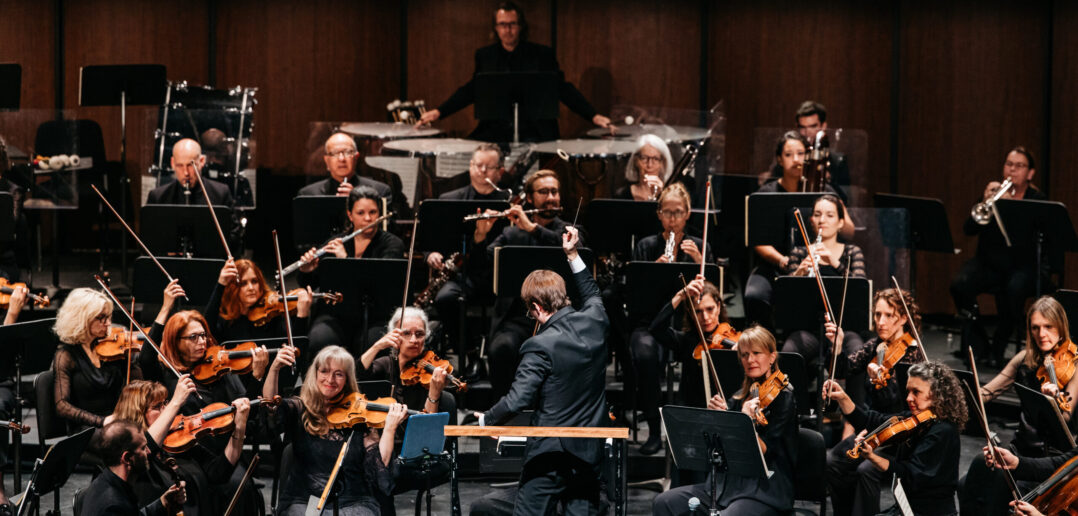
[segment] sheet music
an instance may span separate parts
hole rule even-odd
[[[893,493],[896,501],[896,503],[904,516],[914,516],[911,506],[910,506],[906,495],[899,479],[896,477],[893,489]]]
[[[369,156],[365,158],[367,164],[371,167],[389,171],[395,173],[400,177],[402,184],[402,191],[406,197],[406,201],[409,206],[414,206],[414,202],[416,195],[418,180],[418,173],[419,159],[410,157]]]

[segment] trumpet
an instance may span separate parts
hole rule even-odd
[[[485,220],[499,218],[508,216],[511,210],[504,210],[495,213],[487,214],[476,214],[468,215],[463,218],[464,222],[480,220]],[[563,208],[557,207],[559,208],[547,209],[535,209],[523,210],[523,214],[528,215],[540,213],[560,214]]]
[[[978,225],[987,225],[990,221],[993,215],[994,205],[1001,197],[1013,189],[1013,183],[1010,178],[1006,178],[995,193],[989,199],[974,206],[971,210],[971,216]]]

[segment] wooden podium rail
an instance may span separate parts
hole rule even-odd
[[[614,443],[606,449],[606,460],[613,465],[613,479],[608,479],[608,483],[614,486],[613,493],[608,493],[614,501],[614,514],[620,516],[627,515],[627,441],[629,437],[629,429],[622,427],[541,427],[519,426],[466,426],[448,425],[443,428],[446,437],[527,437],[532,438],[543,437],[611,439]],[[450,446],[453,465],[454,479],[456,468],[456,448],[455,442]],[[460,507],[453,507],[454,516],[459,515]],[[456,489],[456,481],[451,488]]]

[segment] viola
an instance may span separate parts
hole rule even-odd
[[[463,392],[467,390],[467,384],[459,379],[452,375],[453,367],[448,360],[441,359],[435,354],[433,350],[429,350],[421,356],[409,362],[408,366],[401,371],[400,376],[401,381],[405,386],[409,386],[419,384],[425,387],[429,387],[433,373],[436,368],[440,367],[444,368],[447,374],[447,378],[458,391]]]
[[[28,288],[25,283],[17,283],[11,282],[6,278],[0,277],[0,308],[6,309],[9,307],[11,296],[13,295],[16,288]],[[35,307],[40,308],[50,307],[51,302],[47,295],[40,295],[27,292],[27,297]]]
[[[327,420],[331,428],[338,429],[349,428],[358,424],[364,424],[372,428],[380,428],[384,427],[387,414],[391,405],[398,402],[393,397],[383,397],[372,400],[368,400],[366,396],[358,392],[353,392],[345,397],[332,408],[327,415]],[[415,415],[420,413],[414,410],[408,410],[408,415]]]
[[[6,429],[23,434],[28,434],[31,428],[28,424],[21,424],[14,421],[0,420],[0,429]]]
[[[886,344],[886,349],[878,352],[878,356],[871,361],[880,366],[877,376],[871,380],[877,390],[884,388],[892,377],[892,373],[893,369],[906,354],[907,350],[910,346],[916,346],[916,341],[911,333],[905,333],[897,338],[890,341]]]
[[[846,452],[847,456],[852,459],[857,459],[862,451],[872,451],[892,439],[903,438],[919,425],[935,420],[936,416],[930,410],[926,409],[908,418],[900,419],[896,416],[892,416],[889,420],[869,434],[852,448]]]
[[[1055,397],[1061,411],[1069,411],[1073,408],[1069,394],[1064,389],[1074,375],[1076,367],[1076,358],[1078,358],[1078,344],[1068,341],[1044,358],[1044,362],[1038,369],[1036,376],[1041,383],[1052,383],[1059,389]]]
[[[128,352],[137,352],[141,351],[144,338],[140,332],[135,332],[129,331],[121,327],[111,327],[107,336],[99,340],[93,349],[98,355],[101,360],[106,361],[120,360],[126,357]]]
[[[759,399],[759,404],[756,410],[754,417],[756,423],[762,426],[766,426],[768,422],[763,412],[777,397],[788,385],[789,381],[788,377],[779,370],[775,369],[762,383],[752,385],[750,395],[751,396]]]
[[[1044,482],[1026,494],[1022,499],[1035,507],[1043,514],[1051,515],[1062,514],[1075,514],[1078,510],[1078,457],[1073,457],[1061,466]]]
[[[263,303],[252,307],[247,314],[248,319],[256,326],[262,326],[283,313],[285,309],[284,305],[287,303],[287,309],[289,313],[295,313],[298,305],[298,295],[303,289],[297,289],[290,290],[286,295],[284,303],[278,298],[270,302]],[[335,292],[314,292],[312,295],[312,300],[321,300],[325,302],[329,305],[334,305],[340,302],[343,298],[342,294]]]
[[[736,345],[742,333],[737,331],[728,323],[722,322],[712,334],[708,346],[709,350],[731,349]],[[700,342],[693,351],[693,359],[700,360],[704,345]]]
[[[193,447],[196,441],[202,437],[221,435],[231,432],[235,426],[234,412],[236,406],[219,402],[208,405],[197,414],[188,416],[178,415],[174,418],[167,434],[161,446],[170,453],[181,453]],[[252,408],[260,404],[274,406],[280,403],[281,397],[276,395],[271,399],[258,398],[249,402]]]
[[[212,383],[229,374],[247,374],[252,372],[254,352],[258,346],[253,342],[249,341],[240,344],[231,349],[226,349],[219,345],[211,346],[207,349],[202,361],[195,365],[192,371],[192,378],[201,383]],[[272,355],[276,353],[279,349],[271,349],[267,352]],[[295,352],[298,356],[300,350],[296,349]]]

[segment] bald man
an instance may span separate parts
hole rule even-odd
[[[353,187],[361,185],[371,187],[390,204],[392,200],[392,189],[384,183],[369,178],[358,176],[355,171],[360,154],[352,136],[342,132],[338,132],[331,135],[325,143],[323,157],[330,177],[308,185],[299,190],[297,196],[348,196]]]
[[[152,190],[147,199],[148,204],[206,205],[205,198],[200,190],[199,171],[203,170],[206,163],[206,159],[198,142],[193,139],[185,138],[174,144],[170,163],[175,175],[175,180]],[[213,205],[233,206],[232,194],[226,185],[204,177],[205,188]]]

